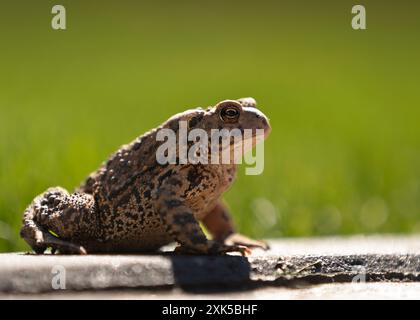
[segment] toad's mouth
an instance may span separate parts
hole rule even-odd
[[[271,128],[270,126],[269,126],[265,128],[264,131],[264,139],[266,139],[269,135],[270,134],[272,129]]]
[[[262,143],[267,138],[271,131],[271,127],[267,127],[266,129],[254,130],[252,130],[252,135],[246,136],[247,135],[243,136],[238,140],[240,141],[235,141],[235,139],[231,139],[230,144],[229,146],[232,151],[240,151],[244,153],[245,153],[253,149],[257,144]]]

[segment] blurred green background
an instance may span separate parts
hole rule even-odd
[[[191,107],[211,105],[223,99],[253,96],[270,119],[273,131],[265,145],[265,170],[261,176],[245,176],[242,167],[238,180],[226,196],[240,230],[253,237],[301,236],[364,233],[420,233],[420,60],[420,6],[413,1],[180,1],[22,1],[2,0],[0,9],[0,251],[23,250],[29,249],[18,235],[23,210],[35,196],[50,186],[60,185],[71,190],[77,185],[118,147],[159,124],[175,113]],[[64,4],[67,10],[67,31],[54,31],[50,26],[52,4]],[[367,9],[367,31],[356,31],[351,28],[351,7],[361,2]]]

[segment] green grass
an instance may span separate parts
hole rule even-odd
[[[240,176],[226,197],[241,231],[255,237],[298,236],[384,232],[407,233],[420,231],[420,98],[419,85],[420,63],[420,7],[411,1],[366,1],[368,31],[353,31],[350,26],[352,1],[327,1],[243,2],[159,1],[148,5],[133,1],[61,1],[67,8],[67,31],[53,31],[50,27],[52,1],[9,1],[2,1],[0,14],[0,251],[21,250],[28,248],[18,236],[22,212],[34,197],[50,186],[60,185],[72,190],[114,150],[178,112],[190,107],[211,105],[222,99],[252,96],[258,100],[261,108],[270,118],[273,131],[265,145],[265,172],[259,176],[244,176],[242,167]]]

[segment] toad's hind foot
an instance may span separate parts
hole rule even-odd
[[[27,237],[28,234],[25,229],[22,228],[21,235],[28,244],[29,244],[36,254],[43,254],[47,248],[51,248],[53,254],[58,251],[59,253],[66,254],[78,254],[83,255],[87,254],[86,250],[81,246],[72,243],[58,238],[45,231],[41,231],[39,228],[33,233],[36,237]]]
[[[37,245],[39,247],[45,248],[50,247],[52,250],[53,255],[57,251],[61,254],[73,254],[86,255],[87,253],[85,249],[81,246],[72,243],[64,240],[62,240],[48,233],[43,233],[43,240],[38,240]]]

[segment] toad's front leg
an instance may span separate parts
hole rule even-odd
[[[176,191],[176,186],[179,180],[174,177],[169,179],[158,189],[157,194],[156,208],[163,222],[166,225],[167,231],[180,245],[175,251],[179,253],[194,254],[223,254],[229,252],[239,252],[243,255],[247,255],[251,253],[247,247],[240,245],[227,245],[207,239],[198,222],[195,218],[192,210],[186,204],[186,200]]]

